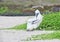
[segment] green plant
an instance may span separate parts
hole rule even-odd
[[[47,14],[43,15],[44,17],[43,16],[43,21],[42,22],[38,28],[38,29],[47,30],[60,30],[60,12],[56,12],[56,13]]]
[[[53,39],[60,39],[60,31],[56,31],[58,32],[55,32],[47,34],[35,35],[34,35],[29,39],[34,40],[43,40],[50,39],[48,40]]]
[[[8,7],[1,7],[0,10],[0,14],[2,14],[8,11]]]

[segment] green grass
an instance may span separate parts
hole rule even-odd
[[[60,32],[58,31],[56,32],[55,32],[47,34],[35,35],[34,35],[29,39],[32,40],[47,40],[56,39],[60,39]]]
[[[2,14],[8,11],[8,7],[0,7],[0,14]]]
[[[43,16],[43,21],[42,22],[38,28],[40,30],[60,30],[60,12],[56,12],[56,13],[47,14],[43,15],[44,17]]]
[[[17,26],[10,28],[12,29],[21,30],[25,30],[27,25],[25,24],[21,24],[23,25],[17,25]]]
[[[5,29],[10,30],[26,30],[27,25],[25,24],[27,23],[19,25],[13,27],[2,29],[0,29],[1,30],[7,30]]]

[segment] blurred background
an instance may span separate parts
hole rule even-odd
[[[41,14],[48,14],[54,12],[59,12],[60,10],[60,0],[0,0],[0,15],[3,16],[33,16],[34,15],[34,11],[37,9],[39,9],[41,12]]]

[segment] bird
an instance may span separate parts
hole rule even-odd
[[[27,30],[30,31],[37,28],[40,24],[42,21],[43,17],[38,9],[36,10],[35,11],[35,16],[32,18],[28,19],[27,24]]]

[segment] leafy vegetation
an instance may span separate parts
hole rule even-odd
[[[1,7],[0,10],[0,14],[2,14],[8,11],[8,7]]]
[[[60,39],[60,32],[58,31],[56,32],[55,32],[47,34],[35,35],[34,35],[29,39],[32,40],[43,40],[50,39],[48,40],[55,39]]]
[[[45,14],[43,15],[44,17],[42,22],[38,28],[40,30],[60,30],[60,12],[55,12],[57,13]]]
[[[0,7],[0,15],[3,14],[5,15],[5,13],[8,14],[10,13],[13,14],[11,13],[20,14],[23,13],[18,9],[9,9],[8,7],[4,6],[5,7]]]

